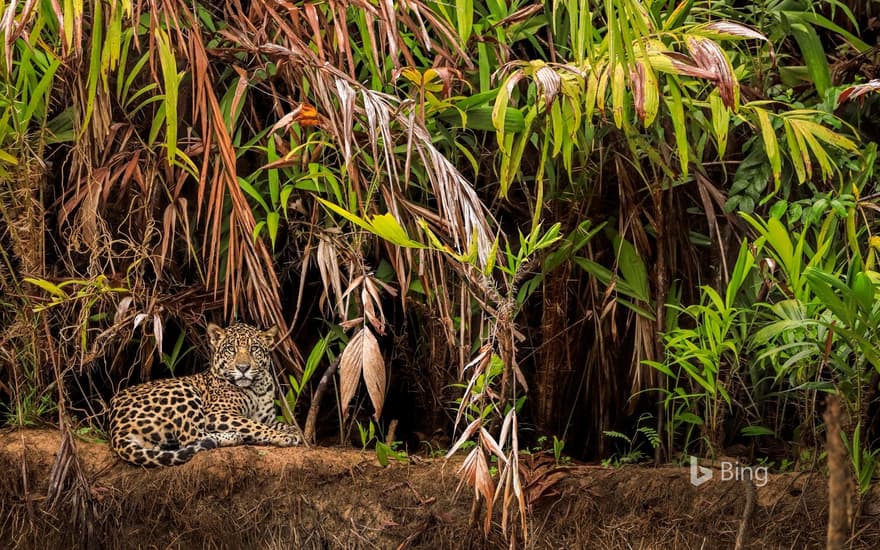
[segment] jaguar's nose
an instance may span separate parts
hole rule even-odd
[[[236,369],[243,374],[247,372],[251,366],[247,363],[237,363],[235,366]]]

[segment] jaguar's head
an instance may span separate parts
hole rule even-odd
[[[208,323],[207,332],[212,352],[210,368],[213,375],[242,388],[248,388],[260,377],[269,376],[270,351],[278,332],[277,325],[262,331],[250,325],[242,323],[236,323],[224,328]]]

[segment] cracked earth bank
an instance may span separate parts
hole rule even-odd
[[[382,468],[373,453],[337,448],[298,448],[238,447],[202,452],[186,465],[164,469],[140,469],[119,462],[104,444],[64,438],[58,430],[6,430],[0,432],[0,548],[95,548],[380,548],[457,548],[490,549],[511,547],[501,531],[500,498],[487,536],[482,532],[483,509],[472,523],[472,491],[466,487],[456,496],[458,459],[416,459]],[[551,471],[552,460],[538,458],[525,461],[526,498],[534,500],[528,523],[529,539],[516,538],[514,548],[734,548],[746,500],[746,484],[734,481],[711,481],[697,488],[690,484],[686,468],[637,466],[614,469],[578,464],[561,471]],[[825,475],[793,473],[770,476],[767,485],[756,488],[753,511],[747,530],[749,548],[824,548],[827,507]],[[880,548],[880,490],[876,487],[855,505],[861,508],[850,542],[851,548]]]

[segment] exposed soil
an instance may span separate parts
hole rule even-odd
[[[492,530],[484,537],[481,520],[471,523],[472,493],[466,488],[456,495],[458,460],[417,460],[380,467],[374,453],[335,448],[291,448],[237,447],[200,453],[187,465],[164,469],[141,469],[119,462],[104,444],[75,440],[76,453],[66,446],[59,430],[8,430],[0,433],[0,548],[383,548],[508,548],[500,527],[501,514],[497,503]],[[686,467],[606,469],[600,466],[577,465],[538,479],[526,495],[534,498],[543,487],[530,515],[528,540],[516,539],[517,548],[733,548],[746,502],[746,482],[712,480],[697,488],[691,485]],[[747,532],[750,548],[824,548],[827,516],[826,478],[820,474],[773,474],[765,486],[756,487],[753,512]],[[852,548],[880,548],[880,490],[876,488],[861,501],[861,510],[849,542]],[[542,470],[524,471],[524,480]]]

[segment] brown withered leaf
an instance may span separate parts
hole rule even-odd
[[[378,421],[380,415],[384,404],[386,385],[386,370],[384,360],[377,341],[371,330],[365,326],[362,332],[364,334],[362,347],[364,360],[363,367],[363,374],[367,389],[369,395],[374,408],[374,418]]]
[[[335,308],[337,313],[343,317],[345,313],[345,308],[342,301],[344,297],[342,290],[341,270],[338,261],[339,253],[333,242],[329,239],[319,238],[315,259],[318,266],[323,288],[323,292],[319,300],[320,305],[326,303],[331,304],[331,309]]]
[[[838,104],[841,104],[845,102],[849,99],[855,99],[872,92],[880,91],[880,79],[873,79],[868,82],[848,87],[840,95],[838,99]],[[861,101],[865,101],[863,97]]]
[[[718,44],[711,40],[706,39],[688,38],[687,45],[690,54],[697,66],[711,72],[714,76],[710,77],[718,88],[722,100],[725,106],[731,109],[736,109],[736,94],[738,83],[725,54]]]
[[[445,456],[447,459],[453,455],[463,443],[469,439],[474,434],[476,430],[480,429],[482,420],[478,417],[469,424],[455,444],[451,447]]]
[[[340,364],[339,369],[341,402],[340,404],[343,414],[343,418],[347,417],[349,404],[354,395],[360,381],[363,368],[361,349],[360,350],[363,330],[351,338],[340,358]]]
[[[632,83],[632,90],[633,102],[638,116],[640,120],[644,121],[646,116],[645,105],[645,67],[641,62],[636,62],[634,70],[629,71]]]
[[[362,302],[366,318],[372,327],[381,335],[385,335],[385,329],[386,321],[377,287],[372,276],[366,276],[363,281],[362,296]]]
[[[717,32],[721,36],[748,38],[768,41],[767,37],[763,34],[751,28],[741,24],[730,21],[715,21],[705,25],[706,29]]]
[[[480,441],[483,447],[496,456],[500,462],[505,463],[507,462],[507,458],[500,446],[485,428],[480,427]]]
[[[765,35],[751,28],[736,22],[720,20],[722,21],[715,21],[692,28],[689,32],[695,35],[717,40],[728,40],[751,39],[765,41],[769,49],[769,54],[774,67],[776,64],[776,57],[775,50],[772,44]]]
[[[366,384],[369,396],[375,410],[374,417],[378,420],[384,404],[386,377],[384,360],[379,349],[378,343],[375,337],[368,327],[364,327],[351,339],[340,357],[340,379],[341,405],[344,417],[347,416],[347,409],[362,376]]]
[[[531,454],[520,455],[519,474],[522,479],[526,502],[529,509],[541,498],[560,494],[556,486],[560,481],[569,475],[570,467],[558,465],[554,457],[545,452]]]
[[[562,84],[562,78],[558,73],[548,66],[544,65],[539,68],[535,71],[535,79],[540,85],[546,109],[549,109],[554,100],[561,90]]]
[[[478,446],[473,448],[464,461],[458,471],[460,478],[459,485],[457,491],[461,488],[461,483],[466,483],[474,489],[474,494],[477,499],[481,496],[485,499],[487,507],[485,518],[484,531],[488,532],[491,525],[492,510],[494,502],[495,485],[490,472],[486,459],[485,454],[481,448]]]

